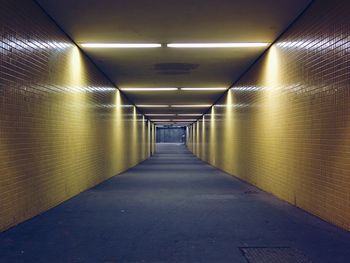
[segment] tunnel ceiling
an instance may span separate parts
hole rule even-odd
[[[174,1],[162,0],[147,1],[143,0],[63,0],[37,0],[45,10],[78,45],[85,43],[163,43],[163,48],[145,49],[83,49],[106,75],[120,88],[167,87],[229,87],[264,51],[266,47],[253,48],[197,49],[178,49],[164,47],[166,43],[260,42],[269,43],[273,42],[302,11],[309,4],[310,0],[240,0],[178,0]],[[143,104],[212,104],[226,91],[222,90],[210,91],[192,91],[177,90],[173,91],[123,91],[136,105]],[[205,113],[209,107],[200,108],[142,108],[143,113],[198,113]],[[169,119],[169,116],[156,116],[157,119]],[[170,119],[185,117],[175,116]]]

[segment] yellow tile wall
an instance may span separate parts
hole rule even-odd
[[[151,151],[152,155],[155,153],[156,149],[156,127],[154,123],[152,123],[151,130],[151,138],[152,136],[151,141],[152,145],[151,146]]]
[[[33,1],[2,1],[0,12],[0,192],[0,231],[4,230],[44,211],[93,186],[135,165],[149,156],[151,150],[150,139],[150,124],[135,108],[45,14]]]
[[[349,1],[316,0],[310,7],[234,85],[232,89],[201,119],[189,129],[190,136],[188,146],[197,156],[217,167],[283,199],[327,221],[350,231],[350,38]]]

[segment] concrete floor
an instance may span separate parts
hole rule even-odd
[[[93,263],[106,262],[124,263],[135,262],[169,262],[248,263],[239,247],[289,247],[297,249],[315,263],[350,263],[350,233],[342,230],[279,200],[208,165],[196,158],[181,145],[164,144],[158,146],[158,153],[150,159],[120,175],[115,177],[36,217],[0,234],[0,262],[8,263],[31,262],[89,262]],[[272,262],[287,262],[276,259]]]

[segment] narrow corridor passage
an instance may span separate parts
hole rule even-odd
[[[158,146],[157,153],[151,158],[126,172],[107,181],[36,217],[0,234],[0,262],[36,262],[113,262],[117,263],[138,262],[174,262],[247,263],[240,247],[289,247],[298,250],[314,263],[345,263],[350,256],[350,234],[273,197],[210,166],[193,156],[183,145],[173,144],[163,144]]]

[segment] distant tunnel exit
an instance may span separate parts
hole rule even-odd
[[[160,126],[156,127],[156,143],[185,143],[186,141],[186,128],[184,127],[170,127],[172,126],[166,127],[158,127]]]

